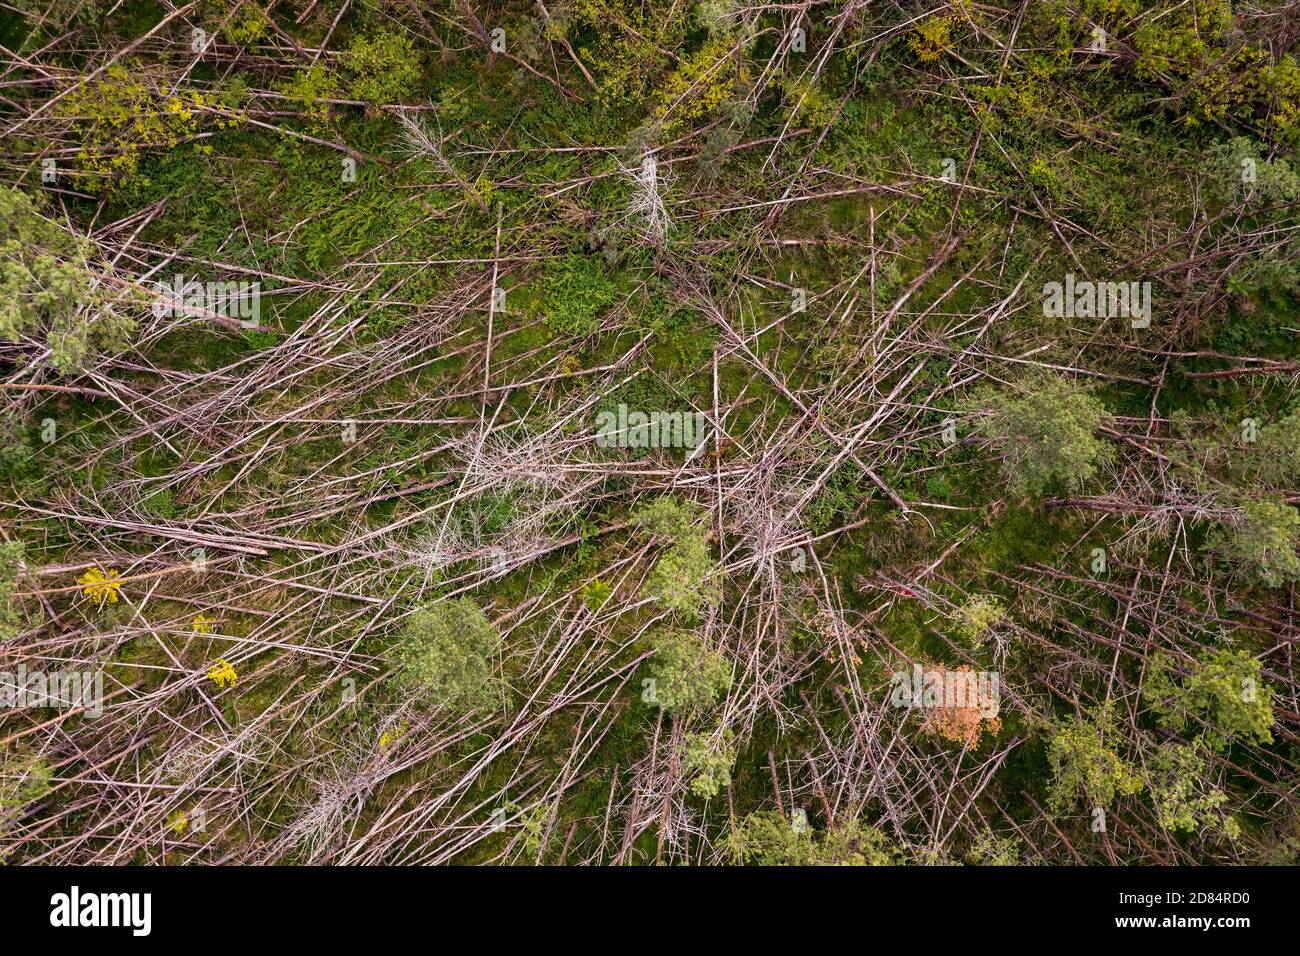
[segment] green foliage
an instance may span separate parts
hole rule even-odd
[[[542,281],[542,296],[541,309],[550,328],[558,334],[579,337],[590,335],[599,329],[601,317],[617,299],[617,289],[600,259],[590,256],[573,255],[548,265]]]
[[[514,816],[521,830],[522,844],[525,854],[535,858],[541,849],[545,835],[546,821],[551,811],[545,803],[539,803],[527,809],[522,809],[515,804],[511,803],[506,806],[507,816]]]
[[[593,613],[598,611],[609,599],[613,594],[613,588],[601,578],[597,577],[586,583],[582,589],[582,597],[585,604]]]
[[[1283,134],[1294,135],[1300,115],[1300,82],[1295,78],[1296,64],[1291,55],[1274,55],[1258,46],[1241,42],[1233,27],[1233,0],[1200,0],[1195,4],[1178,4],[1157,16],[1147,17],[1132,34],[1132,46],[1139,54],[1135,69],[1139,77],[1165,85],[1178,94],[1165,102],[1176,106],[1181,122],[1192,127],[1227,121],[1248,125],[1267,116]]]
[[[1186,730],[1190,724],[1205,745],[1214,750],[1222,750],[1236,740],[1264,744],[1272,742],[1273,710],[1273,690],[1262,678],[1262,666],[1256,658],[1244,650],[1221,649],[1205,652],[1193,666],[1191,673],[1178,682],[1171,657],[1161,651],[1154,656],[1143,693],[1161,726],[1178,731]]]
[[[14,0],[12,6],[35,24],[42,21],[50,29],[66,29],[74,25],[93,25],[98,23],[104,11],[102,0]]]
[[[654,702],[667,711],[701,710],[710,706],[731,687],[732,679],[731,666],[723,652],[709,649],[702,635],[696,632],[682,629],[661,629],[651,638],[655,653],[650,666],[650,675],[654,682]]]
[[[422,75],[420,56],[412,43],[406,36],[386,31],[381,31],[374,34],[356,37],[341,57],[342,68],[346,78],[347,98],[360,100],[372,106],[409,102],[416,94]],[[312,80],[316,86],[320,86],[320,80]]]
[[[1259,477],[1273,485],[1288,486],[1300,479],[1300,411],[1296,411],[1276,423],[1266,425],[1260,429],[1255,447],[1256,465]]]
[[[12,605],[17,586],[17,579],[23,568],[24,548],[20,541],[0,542],[0,640],[6,640],[14,636],[14,629],[20,625],[20,618],[17,611]]]
[[[942,54],[952,46],[951,30],[958,21],[957,16],[931,16],[920,22],[914,29],[908,39],[908,46],[922,62],[933,62],[939,60]]]
[[[1014,494],[1036,496],[1055,485],[1077,491],[1094,473],[1099,463],[1108,459],[1111,449],[1095,435],[1107,414],[1105,406],[1085,388],[1065,379],[1040,379],[1024,383],[1013,391],[983,389],[976,393],[968,407],[987,411],[987,415],[978,420],[975,427],[1003,455],[1002,472],[1008,487]]]
[[[665,495],[635,509],[631,517],[632,524],[643,530],[674,543],[696,535],[707,515],[704,509],[695,502],[683,499],[675,495]]]
[[[684,745],[683,765],[687,773],[696,774],[690,785],[692,792],[705,799],[711,799],[731,783],[731,769],[735,762],[736,755],[732,731],[724,728],[720,733],[700,733],[687,736]]]
[[[318,130],[327,127],[332,116],[330,106],[327,100],[340,98],[337,78],[325,65],[317,63],[295,73],[290,80],[280,85],[281,91],[303,110],[307,117],[310,126]]]
[[[44,758],[40,756],[24,754],[6,749],[0,759],[0,818],[8,816],[43,798],[51,792],[53,772]]]
[[[153,494],[143,500],[142,505],[144,509],[150,516],[164,520],[169,520],[175,517],[177,513],[177,508],[172,491],[165,489]]]
[[[1267,587],[1278,587],[1286,583],[1300,580],[1300,556],[1296,553],[1300,544],[1300,513],[1281,500],[1259,499],[1245,502],[1236,521],[1222,528],[1210,538],[1210,544],[1229,563],[1240,569],[1251,579]]]
[[[16,342],[28,336],[43,340],[49,351],[48,362],[61,373],[79,370],[94,350],[121,347],[135,324],[102,304],[92,290],[94,277],[88,261],[93,249],[89,241],[75,235],[40,213],[27,194],[11,188],[0,188],[0,339]]]
[[[1160,824],[1167,829],[1177,832],[1193,832],[1203,829],[1217,829],[1232,840],[1240,836],[1240,827],[1232,817],[1223,815],[1221,809],[1228,799],[1223,790],[1206,785],[1209,769],[1206,754],[1198,745],[1169,744],[1160,747],[1152,760],[1153,779],[1150,790]]]
[[[697,0],[695,7],[696,22],[712,36],[729,37],[734,33],[738,22],[735,0]]]
[[[733,94],[736,85],[735,66],[728,57],[732,43],[724,37],[708,40],[698,51],[682,59],[678,68],[668,79],[659,92],[654,118],[661,123],[664,137],[672,137],[702,117],[709,115]]]
[[[1193,649],[1224,615],[1281,622],[1280,594],[1235,583],[1295,579],[1291,493],[1300,490],[1300,414],[1293,414],[1296,307],[1300,70],[1252,5],[1230,25],[1221,0],[1041,0],[1025,5],[865,4],[846,20],[834,56],[814,29],[811,54],[785,50],[798,10],[746,10],[734,0],[562,0],[474,9],[508,33],[509,60],[478,50],[463,8],[392,1],[346,6],[208,0],[132,48],[167,12],[132,1],[94,28],[72,19],[81,0],[14,0],[52,22],[37,31],[5,13],[12,169],[47,222],[0,257],[8,366],[44,351],[58,324],[90,325],[83,361],[54,357],[69,372],[103,348],[115,358],[47,392],[54,368],[6,368],[13,421],[0,423],[1,525],[49,568],[113,559],[121,569],[156,564],[158,543],[117,526],[139,518],[266,539],[255,594],[231,593],[228,574],[168,574],[155,597],[117,608],[143,625],[101,647],[114,684],[145,681],[125,720],[164,710],[180,719],[141,739],[141,773],[170,760],[197,706],[152,631],[179,627],[198,680],[209,650],[239,664],[239,683],[220,702],[233,725],[283,728],[278,740],[250,739],[247,826],[233,829],[223,854],[265,857],[306,796],[336,805],[345,828],[311,846],[312,863],[344,858],[389,818],[421,819],[447,799],[510,810],[502,835],[452,846],[455,860],[682,862],[729,857],[762,864],[1020,862],[1106,857],[1078,807],[1145,802],[1114,849],[1126,863],[1177,839],[1179,857],[1222,862],[1214,840],[1235,830],[1225,790],[1252,822],[1242,855],[1272,843],[1295,860],[1295,815],[1266,791],[1287,784],[1287,707],[1237,710],[1225,687],[1283,664],[1150,670],[1151,643],[1118,659],[1124,681],[1150,677],[1136,722],[1063,721],[980,780],[987,821],[965,818],[938,849],[895,844],[926,831],[925,807],[896,806],[885,837],[857,804],[821,833],[774,814],[764,753],[791,756],[792,788],[842,794],[852,771],[826,756],[854,730],[838,696],[886,679],[885,644],[915,660],[988,653],[1009,632],[1011,596],[1032,579],[1033,600],[1017,601],[1016,632],[1039,638],[998,648],[1007,692],[1033,697],[1055,673],[1086,703],[1105,695],[1114,652],[1087,635],[1165,596]],[[97,335],[126,288],[103,272],[227,267],[261,279],[272,322],[243,334],[199,323],[152,323],[127,354]],[[51,824],[0,838],[18,856],[104,857],[114,811],[42,783],[42,770],[75,779],[121,723],[75,721],[78,749],[46,734],[22,739],[47,755],[3,763],[4,808],[52,803]],[[713,513],[683,498],[699,485],[736,499],[752,469],[827,479],[799,518],[821,541],[817,574],[769,577],[742,561],[727,583],[712,531],[748,551],[742,506]],[[1018,283],[1065,271],[1127,276],[1138,262],[1184,320],[1139,333],[997,307]],[[547,432],[570,409],[714,407],[725,420],[715,460],[678,471],[660,449],[582,453],[580,422]],[[698,805],[689,848],[650,829],[629,842],[598,840],[611,789],[670,735],[673,796]],[[363,689],[367,707],[325,693],[295,720],[331,661],[291,652],[302,641],[374,664],[373,613],[446,585],[474,596],[425,605],[392,626],[391,681]],[[1164,517],[1231,487],[1264,487],[1270,506],[1209,533],[1241,578],[1168,562]],[[0,640],[29,661],[58,657],[65,628],[40,628],[18,542],[0,546]],[[554,444],[556,488],[478,480],[507,466],[488,454],[466,482],[460,453],[505,425]],[[662,247],[638,242],[628,216],[630,182],[618,170],[654,145],[672,183],[674,232]],[[400,157],[392,104],[413,105],[457,146],[454,174],[503,215],[485,215],[430,157]],[[1023,361],[1045,363],[1041,375],[979,393],[977,444],[924,439],[973,376],[1000,377]],[[461,575],[465,546],[537,533],[529,562],[509,575]],[[547,707],[515,728],[453,718],[571,689],[601,711]],[[1018,496],[1102,486],[1111,453],[1123,460],[1106,511],[1038,507]],[[464,293],[498,255],[513,306],[497,316],[484,361],[486,315]],[[52,604],[111,639],[123,630],[72,589]],[[1026,790],[1084,836],[1021,845],[1040,823]],[[243,75],[257,122],[239,130],[219,89]],[[370,722],[345,775],[319,777],[363,713]],[[1245,416],[1268,422],[1254,446],[1204,440]],[[634,660],[652,711],[607,698]],[[946,616],[906,584],[924,571],[956,604]],[[925,512],[897,515],[854,457]],[[1106,545],[1110,585],[1086,587],[1091,546]],[[220,784],[231,763],[212,760],[174,784]],[[195,61],[188,25],[221,31],[219,47]],[[1224,739],[1279,742],[1217,758],[1207,726]],[[298,132],[372,156],[344,179],[338,152]],[[1103,397],[1125,433],[1145,434],[1140,446],[1109,441]],[[436,556],[420,526],[444,512],[450,525]],[[992,447],[1004,461],[1005,501],[990,502]],[[169,859],[203,858],[202,840],[168,840]],[[504,645],[489,608],[522,608]],[[55,188],[35,189],[41,157],[59,159]],[[935,251],[959,233],[957,249],[914,289]],[[775,682],[740,677],[754,647]],[[420,842],[396,842],[393,863],[428,857]],[[809,289],[813,309],[791,314],[785,292]],[[1115,41],[1107,55],[1087,51],[1094,24]],[[11,797],[7,773],[30,762],[29,785]],[[949,156],[971,189],[935,180]],[[1067,715],[1070,702],[1048,696],[1030,711]],[[826,733],[781,714],[815,708]],[[518,760],[485,760],[512,733]],[[1104,392],[1059,382],[1067,365]],[[45,415],[58,419],[57,440],[36,437]],[[339,420],[371,423],[340,442]],[[220,633],[187,630],[199,610]],[[178,454],[141,454],[163,438]],[[429,704],[451,708],[426,727]]]
[[[108,67],[93,81],[80,85],[58,103],[56,112],[72,124],[78,147],[77,155],[84,169],[94,177],[87,188],[98,188],[97,178],[119,179],[135,173],[145,151],[172,148],[200,132],[201,118],[211,114],[214,127],[225,128],[235,125],[238,119],[226,113],[222,96],[192,90],[175,94],[159,94],[119,62]]]
[[[965,854],[967,862],[972,865],[993,866],[1018,866],[1023,865],[1021,842],[1017,837],[999,837],[990,831],[983,831],[972,843]]]
[[[1006,610],[1000,599],[994,595],[980,595],[971,598],[955,610],[953,615],[956,633],[963,641],[972,646],[979,646],[985,639],[987,631],[1001,622],[1006,614]]]
[[[705,534],[701,534],[672,547],[658,560],[646,583],[646,590],[657,602],[667,609],[681,614],[689,620],[698,619],[706,605],[717,603],[721,588],[716,576],[719,567],[708,554]],[[713,579],[705,577],[714,573]]]
[[[1284,237],[1294,233],[1297,224],[1296,201],[1300,196],[1300,175],[1291,163],[1281,158],[1268,159],[1260,145],[1242,136],[1209,148],[1207,160],[1207,192],[1224,207],[1225,232],[1234,242],[1261,231]],[[1240,295],[1273,287],[1295,291],[1300,285],[1300,240],[1269,242],[1243,261],[1235,263],[1225,282],[1227,290]],[[1300,84],[1300,69],[1296,80]]]
[[[812,534],[820,534],[833,528],[838,518],[844,520],[870,495],[860,482],[857,474],[842,466],[830,477],[819,494],[810,501],[803,511],[803,520]]]
[[[1226,142],[1216,144],[1208,149],[1206,167],[1209,177],[1210,192],[1222,203],[1234,203],[1247,196],[1265,204],[1280,205],[1292,202],[1300,197],[1300,176],[1286,159],[1269,159],[1264,156],[1259,144],[1245,137],[1236,137]],[[1253,167],[1253,183],[1246,176],[1249,167]]]
[[[646,590],[661,605],[692,620],[697,619],[705,606],[716,602],[720,595],[719,568],[709,555],[708,532],[703,522],[704,512],[699,506],[672,496],[664,496],[636,510],[632,516],[633,524],[671,542],[670,547],[658,560],[647,581]]]
[[[1117,796],[1134,794],[1141,791],[1142,783],[1131,767],[1107,746],[1105,738],[1115,736],[1113,717],[1108,710],[1098,710],[1088,719],[1076,718],[1058,723],[1051,736],[1048,755],[1053,775],[1049,787],[1049,807],[1055,812],[1061,812],[1082,795],[1088,807],[1110,808]]]
[[[223,24],[220,30],[221,35],[230,42],[242,45],[251,44],[265,36],[270,27],[270,22],[265,12],[257,4],[250,2],[238,3],[238,8],[231,17],[224,10],[221,19]]]
[[[22,423],[15,418],[5,416],[0,418],[0,478],[7,477],[17,480],[30,471],[33,461],[33,450],[31,438]]]
[[[828,865],[887,866],[901,862],[900,855],[882,831],[853,820],[829,830],[815,833],[809,826],[795,827],[779,813],[772,811],[761,811],[748,815],[727,839],[726,850],[737,863],[765,866],[824,866]]]
[[[420,691],[436,704],[458,710],[492,710],[500,706],[501,681],[495,676],[495,663],[501,648],[501,635],[472,598],[458,598],[425,606],[414,612],[401,631],[398,644],[389,652],[397,683],[404,687]]]

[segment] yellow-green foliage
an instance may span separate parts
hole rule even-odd
[[[1231,0],[1201,0],[1194,4],[1180,4],[1166,14],[1145,19],[1133,34],[1132,43],[1140,54],[1136,67],[1139,76],[1169,85],[1174,93],[1173,103],[1189,126],[1226,120],[1250,121],[1256,114],[1271,114],[1279,130],[1288,136],[1300,132],[1300,68],[1288,54],[1275,60],[1268,51],[1244,44],[1233,33],[1233,14]]]
[[[731,665],[722,653],[709,648],[699,633],[681,629],[663,629],[653,637],[655,655],[650,670],[654,689],[653,702],[668,712],[707,708],[732,685]]]
[[[1281,135],[1293,145],[1300,145],[1300,64],[1291,54],[1280,58],[1278,62],[1265,66],[1261,72],[1260,84],[1261,90],[1272,108],[1270,117]]]
[[[705,799],[710,799],[731,783],[731,769],[735,761],[735,749],[731,730],[723,729],[720,734],[704,733],[690,735],[685,741],[683,765],[687,773],[696,774],[690,785],[692,792]]]
[[[1232,817],[1224,815],[1221,810],[1228,798],[1222,790],[1207,784],[1209,769],[1205,751],[1194,745],[1169,744],[1159,748],[1151,762],[1154,777],[1151,787],[1151,794],[1161,826],[1176,832],[1193,832],[1203,829],[1217,829],[1232,840],[1240,835],[1240,827]]]
[[[971,598],[954,612],[955,631],[967,643],[976,647],[985,640],[987,631],[1001,622],[1005,616],[1006,610],[999,598],[992,595],[982,595]]]
[[[349,98],[363,101],[372,106],[401,103],[410,100],[416,95],[422,72],[419,54],[409,39],[402,35],[385,31],[370,35],[357,37],[340,58],[348,80],[346,88]]]
[[[1052,78],[1059,67],[1043,57],[1030,55],[1027,59],[1028,71],[1004,77],[1002,82],[984,84],[975,88],[976,97],[981,101],[977,108],[982,116],[988,117],[991,110],[997,109],[1018,120],[1033,122],[1050,119],[1055,108],[1053,101]]]
[[[698,51],[685,59],[658,92],[658,105],[654,112],[655,118],[661,123],[666,136],[670,136],[690,125],[699,118],[709,115],[734,93],[736,82],[735,70],[728,56],[730,44],[724,40],[710,40]]]
[[[958,18],[954,16],[930,16],[919,23],[913,30],[908,39],[908,44],[913,53],[924,62],[935,62],[951,45],[951,31]]]
[[[311,126],[318,129],[326,127],[331,117],[330,105],[326,100],[340,98],[337,78],[325,65],[317,63],[295,73],[292,79],[280,85],[280,90],[304,111]]]
[[[253,3],[245,2],[240,5],[238,10],[222,27],[221,34],[231,42],[243,45],[253,43],[265,36],[270,26],[269,20],[263,10]]]
[[[830,865],[885,866],[900,862],[897,851],[880,830],[854,820],[825,831],[816,832],[807,826],[796,827],[776,811],[759,811],[746,817],[727,839],[726,847],[731,857],[740,863],[764,866],[823,866]]]
[[[96,297],[92,293],[93,274],[87,261],[93,250],[92,244],[42,215],[27,194],[12,188],[0,188],[0,339],[15,342],[27,338],[43,341],[49,351],[48,362],[60,372],[80,369],[88,355],[96,349],[120,347],[135,325],[112,310],[96,308]]]
[[[1221,750],[1237,740],[1263,744],[1272,742],[1273,710],[1273,689],[1263,680],[1261,662],[1245,650],[1208,651],[1192,666],[1190,674],[1178,680],[1171,658],[1162,652],[1155,655],[1143,692],[1162,726],[1177,731],[1192,730],[1210,749]]]
[[[1082,795],[1089,807],[1109,808],[1117,796],[1136,794],[1142,790],[1143,784],[1131,767],[1112,750],[1105,740],[1115,738],[1113,716],[1107,711],[1099,711],[1089,719],[1076,719],[1064,721],[1057,725],[1049,742],[1049,761],[1053,772],[1049,790],[1049,806],[1055,811],[1063,810]]]
[[[972,842],[965,855],[966,862],[972,865],[993,866],[1019,866],[1023,864],[1021,841],[1014,837],[1000,837],[989,831],[984,831]]]
[[[818,129],[833,121],[836,111],[836,106],[812,80],[804,78],[788,78],[781,83],[791,112],[791,124]]]
[[[607,107],[618,107],[640,99],[665,72],[659,47],[675,48],[683,36],[688,4],[677,4],[670,10],[638,5],[627,5],[616,0],[576,0],[549,6],[552,16],[546,27],[546,35],[554,39],[564,35],[576,41],[582,33],[593,38],[582,47],[581,55],[598,81],[598,102]]]
[[[77,155],[84,169],[95,176],[113,179],[130,175],[137,170],[141,156],[146,150],[171,148],[200,132],[201,117],[219,103],[219,98],[193,90],[172,94],[161,93],[134,75],[123,64],[113,64],[97,79],[81,85],[59,103],[56,113],[71,122],[79,147]],[[237,122],[234,118],[217,114],[213,124],[222,129]]]

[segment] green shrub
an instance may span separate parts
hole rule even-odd
[[[230,106],[225,95],[189,90],[172,94],[160,94],[120,62],[107,67],[96,79],[78,86],[58,103],[54,112],[71,123],[73,137],[78,145],[77,155],[84,169],[95,177],[84,183],[88,189],[100,188],[99,177],[113,184],[136,173],[143,155],[148,151],[172,148],[198,135],[205,117],[218,129],[237,125],[238,118],[213,110]],[[199,152],[211,151],[208,145],[199,145]]]
[[[597,577],[588,582],[582,589],[582,597],[589,610],[596,613],[613,594],[613,588],[601,578]]]
[[[987,631],[1001,622],[1006,614],[1006,610],[998,597],[991,595],[981,595],[969,599],[954,612],[955,629],[959,637],[969,645],[978,646],[983,643]]]
[[[23,754],[6,750],[0,758],[0,816],[8,816],[45,797],[52,791],[52,771],[43,757]]]
[[[1300,580],[1300,557],[1296,554],[1300,543],[1300,513],[1280,500],[1261,499],[1246,502],[1242,507],[1239,521],[1221,528],[1210,539],[1210,544],[1225,561],[1241,570],[1251,579],[1267,587],[1278,587],[1286,583]]]
[[[28,337],[43,340],[49,351],[49,363],[62,373],[78,370],[95,350],[121,347],[135,323],[102,305],[92,290],[94,277],[89,262],[93,245],[42,215],[28,195],[15,189],[0,187],[0,338],[14,343]]]
[[[1207,165],[1210,192],[1222,203],[1234,203],[1248,193],[1253,193],[1257,201],[1271,205],[1282,205],[1300,199],[1300,176],[1285,159],[1268,160],[1258,144],[1244,137],[1237,137],[1225,143],[1217,144],[1207,149]],[[1243,179],[1244,165],[1247,161],[1253,166],[1254,183]]]
[[[23,567],[24,547],[20,541],[0,542],[0,640],[6,640],[13,636],[14,629],[20,625],[20,618],[16,610],[12,605],[17,586],[17,579]]]
[[[1154,778],[1150,789],[1160,825],[1173,832],[1193,832],[1203,829],[1217,829],[1233,840],[1240,834],[1240,827],[1233,818],[1222,813],[1221,809],[1228,797],[1222,790],[1206,785],[1209,769],[1205,753],[1195,745],[1168,744],[1160,747],[1151,762]]]
[[[419,54],[409,39],[402,35],[384,31],[370,35],[357,37],[341,56],[341,64],[348,81],[347,92],[350,99],[360,100],[371,106],[402,103],[414,97],[421,80],[422,72]]]
[[[1141,792],[1142,783],[1131,767],[1106,745],[1105,738],[1115,736],[1112,714],[1107,711],[1096,711],[1090,719],[1077,718],[1059,723],[1051,736],[1048,753],[1052,774],[1049,790],[1049,805],[1053,811],[1063,810],[1082,795],[1090,807],[1110,808],[1117,796]]]
[[[458,598],[422,607],[413,613],[401,631],[399,643],[389,652],[396,679],[402,687],[424,691],[436,704],[458,710],[491,710],[499,707],[501,682],[495,675],[495,662],[501,648],[501,635],[472,598]]]
[[[971,865],[994,866],[1024,866],[1021,841],[1014,837],[999,837],[990,831],[984,831],[972,842],[965,855],[966,862]]]
[[[661,605],[692,620],[697,619],[705,606],[716,602],[720,598],[719,567],[709,556],[708,531],[702,521],[704,513],[699,506],[681,501],[673,496],[665,496],[635,511],[631,517],[634,524],[671,543],[667,551],[660,557],[647,580],[646,590]]]
[[[541,309],[550,328],[557,334],[580,337],[589,335],[599,329],[601,317],[617,299],[617,289],[600,260],[593,257],[574,255],[549,265],[542,280],[542,297]]]
[[[690,785],[693,793],[705,799],[710,799],[731,783],[731,770],[736,757],[731,730],[723,729],[721,734],[703,733],[690,735],[685,742],[683,764],[687,772],[696,774]]]
[[[1275,423],[1264,426],[1260,429],[1255,449],[1258,473],[1263,480],[1272,484],[1286,486],[1300,478],[1300,410]]]
[[[899,862],[899,855],[882,831],[854,820],[832,829],[815,833],[809,826],[795,827],[779,813],[771,810],[749,814],[727,839],[726,848],[732,859],[739,863],[766,866],[824,866],[828,865],[889,866]]]
[[[310,127],[320,130],[327,127],[332,117],[330,105],[327,100],[340,98],[337,78],[325,65],[317,63],[295,73],[290,80],[280,85],[280,90],[304,111]]]
[[[1162,651],[1154,656],[1143,692],[1161,726],[1180,732],[1190,727],[1199,732],[1199,739],[1212,749],[1221,750],[1237,739],[1262,744],[1272,742],[1273,710],[1273,689],[1262,679],[1262,666],[1254,656],[1243,650],[1206,651],[1193,666],[1191,673],[1179,682],[1175,677],[1173,661]]]
[[[677,629],[662,629],[652,638],[655,654],[649,670],[654,683],[654,702],[666,711],[681,711],[706,708],[730,688],[732,680],[731,665],[722,652],[709,649],[701,635],[692,631]]]
[[[977,392],[970,406],[988,412],[974,427],[1003,455],[1002,471],[1009,490],[1018,495],[1039,495],[1055,484],[1072,491],[1078,490],[1094,473],[1098,465],[1110,455],[1110,449],[1096,434],[1106,414],[1105,406],[1085,388],[1067,380],[1050,378],[1024,384],[1014,391],[986,389]]]

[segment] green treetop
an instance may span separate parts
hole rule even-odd
[[[1010,492],[1020,495],[1039,495],[1056,484],[1070,491],[1078,490],[1094,473],[1099,463],[1109,457],[1111,448],[1095,435],[1107,414],[1105,406],[1083,387],[1063,379],[1042,379],[1013,391],[986,389],[977,392],[971,406],[986,411],[975,427],[1002,455],[1002,473]]]
[[[399,684],[405,687],[425,691],[435,703],[459,710],[481,709],[490,711],[499,705],[500,680],[495,676],[495,661],[501,647],[501,635],[471,598],[459,598],[423,607],[413,613],[401,631],[399,643],[390,651],[390,658]]]
[[[1212,749],[1221,750],[1237,739],[1263,744],[1272,742],[1271,728],[1274,722],[1272,688],[1263,681],[1261,662],[1245,650],[1220,649],[1205,652],[1186,677],[1176,680],[1172,659],[1162,651],[1154,656],[1144,692],[1161,726],[1181,732],[1190,725],[1200,729],[1200,740]]]
[[[732,680],[731,667],[724,654],[708,647],[700,633],[681,629],[663,629],[653,637],[655,653],[650,673],[654,682],[654,703],[669,711],[701,709],[710,705],[730,687]]]
[[[1288,582],[1300,580],[1300,556],[1296,553],[1300,544],[1300,512],[1280,500],[1260,499],[1245,502],[1236,521],[1226,525],[1210,538],[1210,543],[1228,563],[1243,571],[1247,577],[1267,587],[1278,587]]]
[[[42,215],[31,198],[17,189],[0,187],[0,339],[12,342],[33,338],[48,347],[48,363],[61,372],[75,371],[83,365],[88,355],[98,348],[120,347],[134,324],[101,305],[94,294],[94,276],[88,261],[93,250],[90,242]]]

